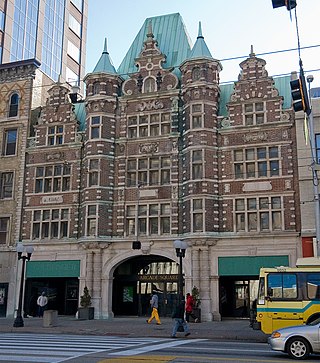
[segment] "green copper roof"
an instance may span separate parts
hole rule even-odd
[[[292,100],[291,99],[290,76],[285,76],[281,77],[274,77],[275,88],[279,90],[279,95],[283,97],[283,104],[282,108],[287,109],[291,108],[291,104]],[[220,85],[220,89],[221,91],[220,95],[219,112],[219,116],[228,116],[226,105],[230,100],[231,95],[234,90],[234,83],[228,84]]]
[[[104,49],[100,58],[93,71],[93,73],[99,73],[101,72],[111,74],[116,74],[116,70],[112,63],[111,59],[107,50],[107,41],[105,38]]]
[[[136,72],[135,60],[141,52],[148,30],[149,23],[151,22],[154,39],[158,42],[158,46],[162,53],[167,55],[166,62],[163,66],[166,68],[177,67],[190,55],[191,47],[191,43],[184,24],[182,18],[179,13],[172,14],[154,17],[146,19],[123,60],[118,69],[119,75],[124,75]]]
[[[79,102],[81,103],[77,103],[73,104],[74,108],[74,112],[77,120],[78,121],[80,126],[79,127],[80,131],[81,131],[85,130],[86,124],[86,118],[85,103],[83,102]]]
[[[208,48],[204,39],[203,34],[202,36],[201,22],[199,22],[199,27],[198,36],[196,41],[193,47],[190,56],[189,55],[188,59],[193,59],[202,58],[200,59],[206,58],[213,59],[213,58]]]

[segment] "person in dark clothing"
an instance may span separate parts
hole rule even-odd
[[[183,298],[176,308],[173,314],[172,318],[174,319],[174,323],[171,337],[174,338],[176,338],[176,334],[178,330],[179,326],[183,326],[184,332],[185,332],[185,336],[189,336],[190,334],[189,327],[184,318],[185,310],[185,302],[184,298]]]

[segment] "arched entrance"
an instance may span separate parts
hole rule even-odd
[[[178,296],[178,264],[166,257],[154,255],[140,256],[134,257],[126,261],[117,267],[114,273],[113,290],[113,295],[112,308],[114,315],[127,315],[146,316],[150,314],[150,309],[149,302],[152,291],[156,291],[159,298],[159,312],[160,316],[171,316]]]

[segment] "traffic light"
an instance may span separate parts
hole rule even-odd
[[[296,1],[297,0],[272,0],[272,2],[273,8],[277,8],[279,7],[286,6],[287,10],[290,10],[296,7],[297,6]]]
[[[304,111],[308,116],[311,112],[311,111],[306,83],[303,71],[301,71],[300,74],[299,78],[294,80],[290,81],[291,93],[293,101],[293,107],[295,112],[302,111]]]

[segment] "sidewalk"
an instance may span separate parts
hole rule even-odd
[[[24,318],[24,327],[17,328],[13,327],[14,318],[0,318],[0,333],[10,333],[14,332],[25,333],[33,333],[72,334],[95,335],[110,335],[132,337],[155,337],[168,338],[171,334],[173,322],[171,318],[161,318],[162,325],[156,325],[155,320],[150,324],[146,324],[146,317],[118,317],[108,320],[84,320],[76,319],[72,316],[58,316],[55,326],[49,327],[43,327],[43,318]],[[267,335],[259,331],[253,330],[249,325],[249,320],[245,319],[235,320],[228,320],[208,322],[194,323],[189,324],[191,334],[189,338],[201,338],[219,340],[236,340],[240,341],[267,342]],[[183,337],[183,332],[176,335]]]

